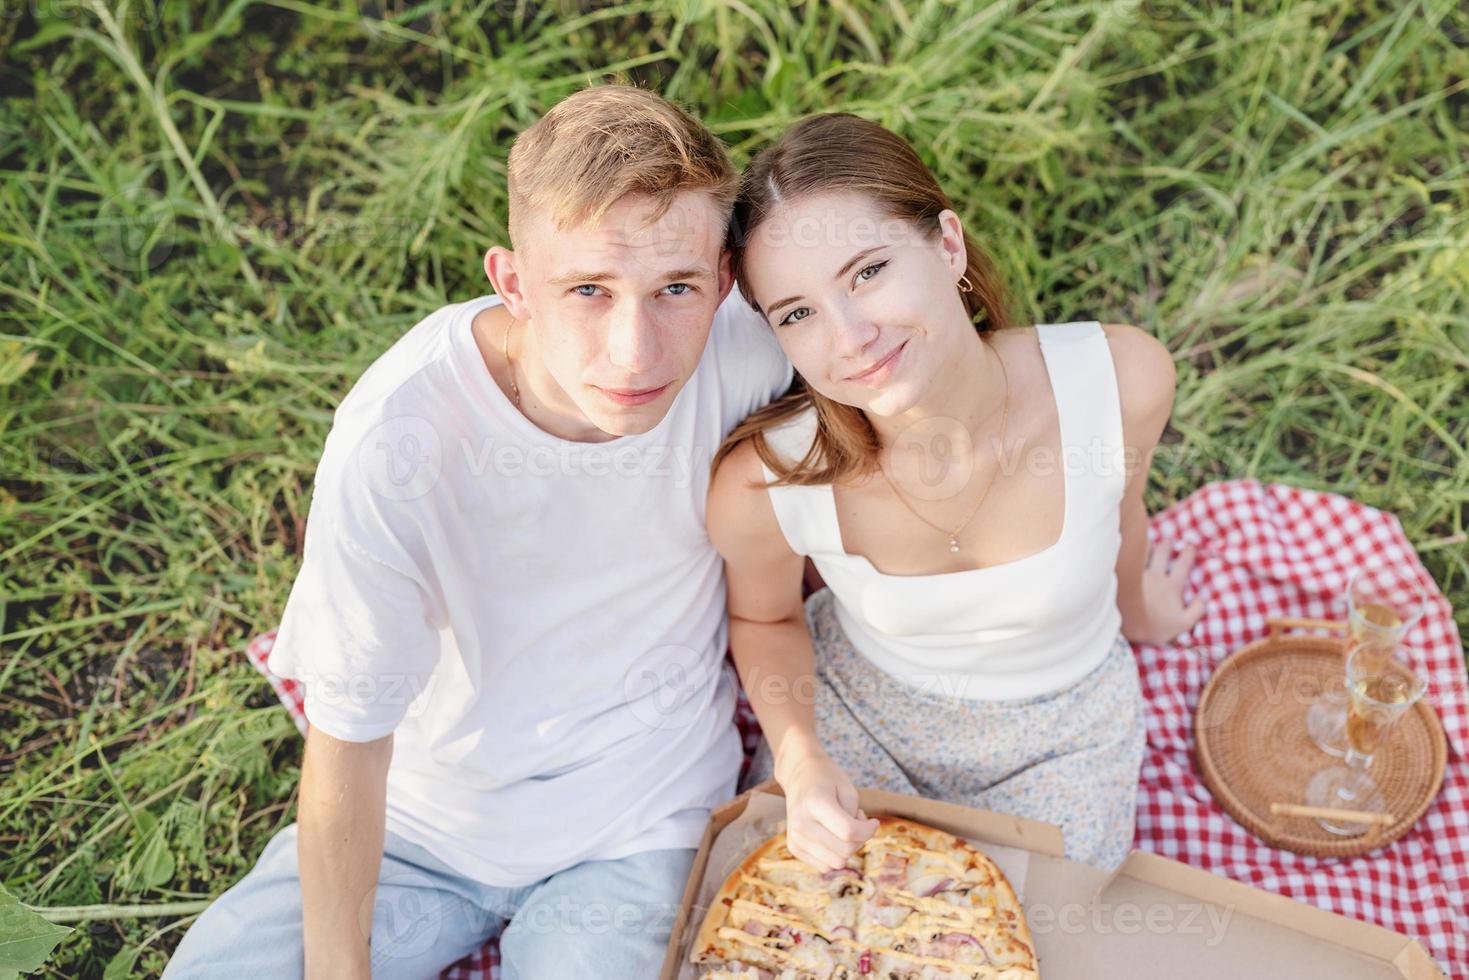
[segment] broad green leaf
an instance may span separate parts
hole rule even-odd
[[[22,974],[33,972],[41,968],[62,938],[73,930],[50,922],[23,904],[1,884],[0,887],[0,980],[12,980]]]
[[[102,980],[124,980],[132,976],[136,961],[141,951],[141,947],[133,946],[127,946],[114,955],[105,968]]]

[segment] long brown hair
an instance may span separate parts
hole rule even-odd
[[[940,236],[939,214],[952,206],[925,164],[903,137],[850,113],[827,113],[807,117],[793,124],[774,144],[759,153],[742,175],[727,240],[740,293],[758,311],[744,267],[745,250],[754,233],[775,205],[818,193],[849,192],[866,195],[890,217],[908,220],[925,237]],[[757,455],[778,478],[765,486],[833,484],[871,472],[877,465],[881,445],[863,410],[834,401],[813,390],[797,375],[790,391],[741,422],[725,439],[711,461],[711,475],[724,457],[746,439],[752,439]],[[961,292],[962,300],[981,337],[1012,325],[1005,293],[994,263],[965,230],[966,275],[973,289]],[[818,417],[817,435],[809,452],[794,467],[771,450],[763,433],[814,406]]]

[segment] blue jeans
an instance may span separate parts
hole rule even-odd
[[[374,902],[371,953],[373,980],[432,980],[443,969],[499,934],[502,980],[646,980],[659,972],[694,853],[692,849],[652,850],[613,860],[583,862],[530,885],[512,888],[486,885],[456,873],[421,847],[388,830]],[[295,822],[273,835],[252,870],[212,903],[188,930],[162,976],[170,980],[247,977],[274,980],[304,976],[304,950]]]

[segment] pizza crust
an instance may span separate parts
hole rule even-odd
[[[767,840],[741,862],[728,876],[711,901],[709,909],[691,947],[691,960],[695,962],[702,962],[692,957],[703,951],[711,951],[722,944],[717,931],[729,923],[731,906],[743,883],[745,875],[754,875],[758,865],[777,849],[785,847],[785,833],[781,832]],[[730,956],[728,952],[720,952],[719,956],[724,959],[739,958]]]

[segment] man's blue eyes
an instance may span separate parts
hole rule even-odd
[[[858,272],[856,278],[860,281],[869,281],[873,277],[862,278],[865,273],[872,271],[874,275],[892,260],[884,260],[866,266]],[[806,311],[809,316],[809,307],[797,307],[788,312],[780,321],[778,325],[784,325],[805,320],[807,316],[794,317],[797,312]]]
[[[595,290],[601,288],[593,284],[581,284],[571,288],[579,295],[585,297],[590,298],[596,295],[594,292],[581,292],[581,290]],[[694,287],[686,283],[674,283],[664,288],[671,290],[681,290],[671,294],[678,296],[686,295],[687,291],[692,290]]]

